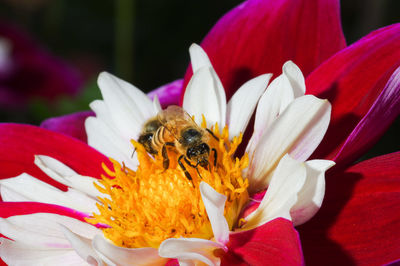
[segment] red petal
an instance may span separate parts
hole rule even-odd
[[[78,212],[78,211],[61,206],[57,205],[41,203],[33,202],[0,202],[0,218],[6,218],[11,216],[20,215],[25,215],[35,213],[53,213],[74,218],[79,220],[84,221],[84,217],[87,217],[87,215],[83,213]]]
[[[40,126],[43,128],[56,132],[62,133],[67,135],[78,139],[86,143],[87,143],[87,137],[84,125],[86,118],[90,116],[94,116],[94,113],[90,111],[82,111],[84,112],[79,112],[58,117],[50,118],[43,121]]]
[[[228,244],[228,253],[223,256],[222,261],[222,265],[236,265],[240,264],[245,265],[299,265],[303,264],[303,257],[299,237],[297,232],[293,227],[292,222],[282,218],[278,218],[253,230],[236,233],[230,235],[230,240]]]
[[[207,53],[226,90],[228,99],[239,86],[251,78],[266,73],[273,73],[278,76],[282,71],[282,65],[288,60],[293,60],[302,70],[306,76],[316,67],[333,54],[345,47],[345,42],[341,28],[339,8],[339,0],[300,0],[296,1],[284,0],[251,0],[245,2],[232,10],[219,20],[205,38],[201,45]],[[190,69],[185,77],[185,87],[192,74]]]
[[[347,138],[354,128],[367,113],[383,89],[390,76],[400,63],[400,24],[396,24],[376,31],[338,53],[314,71],[306,80],[307,89],[307,93],[316,95],[322,98],[327,98],[332,104],[332,110],[331,123],[324,139],[312,157],[333,159]],[[374,127],[379,137],[387,127],[378,125]]]
[[[355,128],[349,136],[334,160],[335,162],[343,164],[350,162],[356,159],[371,147],[379,138],[382,134],[398,116],[400,112],[400,66],[393,74],[377,99],[368,112]]]
[[[359,264],[370,265],[380,265],[388,263],[400,258],[400,247],[399,243],[400,233],[400,152],[398,152],[362,162],[349,168],[344,172],[328,173],[326,196],[321,209],[311,221],[298,228],[300,233],[307,264],[316,265],[325,264],[328,258],[331,265],[338,265],[342,264],[349,265]]]
[[[99,177],[103,172],[101,165],[102,162],[108,162],[108,159],[103,155],[80,141],[67,136],[34,126],[17,124],[0,124],[0,143],[1,147],[0,152],[0,178],[5,178],[14,177],[25,172],[57,187],[64,189],[65,187],[56,182],[43,173],[39,168],[34,165],[34,155],[48,155],[64,163],[76,171],[80,174],[95,177]]]

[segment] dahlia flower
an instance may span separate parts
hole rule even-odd
[[[98,100],[91,103],[91,107],[97,116],[87,118],[85,122],[89,145],[111,158],[112,168],[103,164],[105,174],[100,182],[93,177],[84,177],[58,160],[39,154],[35,156],[35,164],[50,177],[68,187],[66,192],[54,188],[26,173],[0,181],[0,191],[4,202],[18,202],[27,201],[58,205],[81,214],[85,222],[81,222],[66,216],[43,213],[13,216],[0,221],[0,232],[11,240],[3,238],[0,253],[3,260],[8,264],[31,263],[46,263],[51,258],[53,263],[68,263],[82,259],[81,263],[130,265],[137,264],[165,263],[168,258],[177,259],[181,264],[203,262],[209,265],[219,265],[222,259],[226,264],[233,260],[223,255],[236,247],[230,243],[230,234],[235,233],[239,237],[256,230],[269,222],[286,223],[278,218],[292,220],[295,225],[303,224],[314,215],[321,205],[325,189],[323,173],[335,163],[327,160],[313,160],[304,162],[319,144],[328,127],[331,111],[329,102],[310,95],[305,95],[304,77],[297,66],[289,60],[283,67],[283,73],[272,82],[265,91],[271,75],[267,74],[255,78],[242,85],[227,104],[222,85],[205,52],[197,45],[192,45],[190,50],[194,74],[184,94],[183,107],[201,126],[211,128],[218,141],[209,140],[208,144],[215,149],[214,157],[215,163],[207,168],[187,165],[191,176],[189,181],[183,167],[178,165],[176,152],[168,153],[171,164],[166,170],[163,166],[161,153],[151,158],[140,144],[132,139],[137,139],[145,122],[162,111],[157,96],[153,101],[133,86],[107,73],[100,74],[98,81],[104,100]],[[233,158],[258,101],[253,135],[247,147],[247,153],[241,158]],[[267,192],[254,211],[243,214],[255,192],[265,191],[268,186]],[[289,260],[301,263],[301,248],[297,246]],[[132,156],[131,140],[137,152]],[[98,225],[99,229],[87,224]],[[226,125],[223,129],[218,126]]]
[[[255,265],[261,263],[302,264],[303,254],[306,263],[311,265],[332,264],[388,264],[400,258],[400,248],[398,244],[400,223],[399,180],[400,153],[394,153],[350,165],[375,143],[399,114],[400,88],[399,82],[400,44],[400,23],[376,31],[347,47],[341,30],[338,1],[330,0],[298,1],[269,1],[249,0],[233,9],[218,22],[203,41],[201,45],[208,55],[226,93],[226,98],[230,99],[244,82],[265,73],[273,73],[275,78],[280,76],[282,66],[290,59],[303,71],[308,94],[328,99],[332,106],[331,121],[323,140],[311,157],[333,160],[337,165],[327,173],[325,197],[320,211],[306,224],[295,227],[300,235],[300,240],[290,218],[296,225],[296,212],[290,211],[286,217],[274,219],[252,230],[229,234],[229,242],[221,248],[228,251],[214,253],[222,264],[245,263]],[[33,155],[47,155],[54,159],[43,156],[37,159],[38,165],[57,166],[70,173],[71,169],[83,176],[99,176],[105,171],[98,166],[108,159],[78,140],[39,128],[23,125],[2,125],[0,160],[2,166],[1,177],[8,178],[25,172],[65,191],[66,186],[56,182],[32,165]],[[64,224],[71,227],[77,220],[84,221],[85,214],[50,204],[29,202],[25,203],[3,202],[1,206],[1,216],[8,217],[36,213],[52,213],[75,218]],[[46,121],[44,127],[87,141],[83,121],[90,113],[79,113]],[[151,94],[158,95],[161,103],[179,104],[184,89],[191,79],[191,69],[183,81],[176,81],[171,85],[173,96],[169,96],[169,84]],[[266,207],[274,178],[264,180],[270,185],[268,189],[252,195],[253,201],[239,218],[250,219],[258,214],[254,210]],[[45,258],[49,263],[60,254],[58,249],[53,249],[52,255],[45,253],[37,254],[33,259]],[[64,238],[76,239],[67,229],[57,229],[57,235],[64,240],[63,244],[69,245]],[[26,245],[33,245],[35,238],[22,239],[25,254],[32,254]],[[82,261],[80,257],[69,248],[64,255],[73,261]],[[91,239],[94,228],[83,222],[90,229],[77,231]],[[124,251],[118,248],[108,250],[120,254],[119,258],[131,261]],[[55,223],[51,219],[32,218],[32,223]],[[250,141],[245,132],[243,139],[249,150],[257,134]],[[112,164],[105,164],[110,174],[115,174]],[[252,175],[262,168],[257,167],[244,173]],[[211,239],[217,246],[225,242],[217,239]],[[87,252],[87,248],[78,246],[78,251]],[[78,178],[83,182],[93,183],[86,178]],[[229,229],[239,231],[242,224],[238,227]],[[319,208],[316,203],[311,213]],[[192,65],[195,72],[198,66]],[[41,232],[43,225],[36,230]],[[254,151],[249,158],[258,153]],[[195,113],[195,119],[201,118]],[[96,189],[92,195],[98,195]],[[250,127],[247,132],[253,133]]]

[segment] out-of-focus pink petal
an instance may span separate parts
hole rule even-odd
[[[103,172],[101,165],[102,161],[109,165],[109,160],[103,155],[80,141],[65,135],[34,126],[18,124],[0,124],[0,142],[2,146],[0,150],[0,167],[2,170],[0,173],[0,178],[14,177],[25,172],[59,188],[65,189],[65,187],[47,176],[34,165],[34,155],[47,155],[60,161],[80,174],[98,178]]]
[[[62,94],[74,95],[80,90],[82,83],[81,78],[77,72],[65,63],[51,55],[34,42],[30,37],[19,29],[0,21],[0,36],[10,43],[11,48],[10,65],[6,72],[0,73],[0,102],[3,107],[13,107],[22,106],[30,98],[39,96],[51,100]]]
[[[87,143],[87,136],[84,125],[86,118],[90,116],[94,116],[94,113],[91,111],[82,111],[84,112],[79,112],[71,114],[61,116],[47,119],[42,122],[40,127],[56,132],[62,133],[67,135],[78,139],[86,143]]]
[[[354,160],[373,145],[380,136],[398,116],[400,112],[400,66],[393,74],[384,88],[366,115],[361,120],[349,136],[334,160],[338,163],[350,162]]]
[[[201,44],[209,57],[226,90],[228,99],[246,81],[256,76],[267,73],[273,73],[275,77],[279,75],[283,64],[288,60],[292,60],[298,65],[305,75],[309,74],[313,69],[339,50],[346,46],[341,27],[339,9],[339,1],[335,0],[301,0],[297,1],[283,0],[249,0],[236,7],[221,18],[208,34]],[[190,68],[185,77],[185,86],[193,73]]]
[[[53,213],[70,217],[75,218],[84,222],[84,218],[88,216],[85,214],[69,208],[57,205],[33,202],[0,202],[0,218],[6,218],[11,216],[22,215],[37,213]]]
[[[299,237],[297,232],[293,227],[292,222],[282,218],[277,218],[253,230],[230,234],[230,241],[228,244],[228,252],[222,258],[221,265],[299,265],[303,264],[303,256]]]
[[[400,258],[400,241],[400,152],[387,155],[374,158],[360,163],[349,168],[345,172],[339,171],[328,173],[325,198],[322,207],[315,217],[305,224],[297,228],[300,232],[306,263],[310,265],[317,265],[326,264],[326,260],[329,259],[329,264],[336,265],[382,265]]]
[[[165,108],[170,105],[179,105],[180,100],[183,95],[183,81],[181,78],[170,83],[164,85],[148,93],[148,95],[152,100],[156,94],[162,106],[164,108]]]
[[[333,56],[329,60],[319,67],[306,79],[307,93],[315,95],[321,98],[327,98],[332,104],[332,114],[331,121],[326,136],[314,154],[313,158],[322,158],[333,159],[354,128],[368,112],[383,89],[388,79],[393,72],[400,64],[400,23],[383,28],[373,32],[357,42]],[[386,129],[387,125],[373,128],[376,129],[375,138],[381,135]]]

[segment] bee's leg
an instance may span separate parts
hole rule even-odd
[[[198,169],[199,162],[195,165],[194,165],[188,160],[186,156],[184,156],[184,159],[187,164],[192,167],[195,168],[200,178],[202,179],[202,177]]]
[[[183,157],[186,163],[190,166],[194,168],[198,167],[196,166],[198,165],[193,165],[187,158],[185,155],[184,157]]]
[[[215,148],[212,148],[212,150],[214,154],[214,168],[216,166],[217,162],[217,152]]]
[[[215,135],[210,129],[206,128],[207,131],[218,141],[219,141],[219,138],[216,136]]]
[[[183,164],[181,160],[183,159],[181,158],[184,158],[186,162],[186,157],[183,155],[181,155],[178,159],[178,163],[181,168],[184,172],[187,179],[192,182],[193,185],[193,183],[192,178],[187,170]]]
[[[163,161],[163,165],[164,169],[168,169],[169,165],[169,160],[167,151],[166,146],[167,145],[163,145],[162,150]]]

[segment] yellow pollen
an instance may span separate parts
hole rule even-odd
[[[198,166],[199,176],[195,168],[184,163],[187,170],[192,178],[192,182],[188,180],[177,161],[180,154],[172,149],[168,150],[168,156],[170,163],[168,170],[163,168],[163,159],[161,152],[153,158],[147,153],[142,145],[132,140],[132,143],[136,149],[139,165],[136,172],[112,159],[113,169],[109,169],[103,164],[105,173],[96,188],[107,196],[99,199],[101,203],[97,205],[99,213],[95,213],[87,221],[93,224],[102,224],[107,226],[102,229],[105,236],[118,246],[131,248],[150,247],[158,248],[162,241],[169,238],[188,237],[194,237],[206,239],[212,239],[213,235],[209,219],[200,194],[200,182],[204,181],[210,185],[218,192],[227,196],[224,214],[231,230],[236,227],[241,209],[248,199],[248,180],[242,178],[241,171],[248,166],[248,157],[246,153],[242,158],[233,158],[235,152],[242,139],[242,135],[229,141],[229,131],[226,126],[220,135],[217,123],[212,130],[219,139],[219,143],[213,139],[208,144],[217,150],[217,165],[213,166],[214,156],[212,152],[209,159],[210,165],[209,169]],[[205,127],[204,117],[202,126]]]

